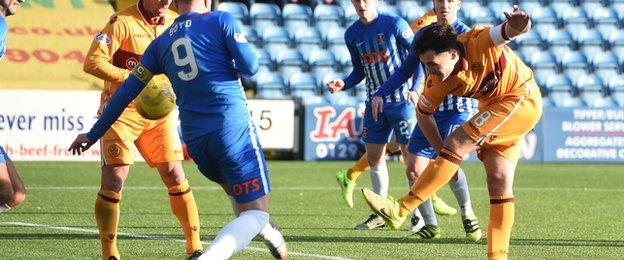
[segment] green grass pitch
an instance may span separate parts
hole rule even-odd
[[[370,212],[359,191],[355,193],[355,208],[349,209],[341,199],[333,174],[338,170],[351,166],[353,162],[313,162],[269,161],[272,189],[271,220],[280,225],[288,243],[292,259],[486,259],[486,243],[484,238],[477,244],[464,242],[464,234],[459,216],[438,217],[444,237],[437,241],[416,241],[409,238],[407,222],[400,230],[357,231],[352,228],[367,217]],[[511,242],[511,258],[518,259],[621,259],[624,255],[624,172],[622,165],[556,164],[519,164],[515,179],[516,215]],[[25,203],[11,212],[0,214],[0,259],[96,259],[100,257],[100,248],[93,211],[93,206],[100,179],[99,163],[42,162],[15,162],[28,190],[28,195]],[[119,247],[123,257],[127,259],[182,259],[184,248],[182,232],[170,210],[165,188],[155,171],[140,163],[132,168],[123,196],[120,226]],[[230,202],[217,186],[203,177],[191,163],[185,163],[185,170],[192,186],[200,213],[202,239],[207,244],[213,239],[217,231],[232,218]],[[479,163],[467,163],[462,165],[467,173],[474,207],[483,229],[487,227],[489,205],[483,169]],[[407,191],[403,165],[392,161],[389,165],[391,180],[390,194],[397,198]],[[249,248],[236,255],[233,259],[271,259],[261,241],[253,241]],[[449,188],[445,186],[439,194],[451,205],[456,205]],[[369,177],[363,174],[357,187],[370,187]]]

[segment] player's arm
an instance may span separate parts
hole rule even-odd
[[[247,77],[251,77],[256,74],[259,68],[259,63],[255,54],[252,50],[249,44],[238,25],[231,14],[223,12],[220,18],[225,35],[225,40],[227,48],[233,56],[236,66],[242,76]]]
[[[107,104],[102,114],[88,133],[78,135],[68,150],[75,154],[80,154],[90,148],[95,142],[101,138],[104,134],[118,118],[131,101],[134,100],[145,86],[152,78],[154,74],[159,74],[162,72],[156,59],[155,48],[159,40],[155,40],[149,45],[142,58],[140,63],[135,66],[131,74],[119,87]]]
[[[444,89],[433,87],[429,88],[425,88],[418,102],[416,116],[418,124],[427,140],[436,151],[438,151],[442,148],[443,140],[439,133],[437,125],[433,115],[439,105],[448,93],[444,93]]]
[[[503,12],[507,19],[506,21],[499,25],[490,29],[489,34],[491,39],[491,43],[496,46],[497,45],[505,44],[519,36],[529,31],[531,27],[531,22],[528,13],[524,12],[520,10],[518,5],[513,5],[513,10],[511,13]]]
[[[114,82],[122,82],[129,76],[130,71],[124,68],[115,67],[111,62],[115,53],[120,47],[122,42],[127,36],[127,31],[124,22],[116,16],[113,16],[105,27],[95,38],[87,54],[83,65],[83,69],[85,72],[104,80]]]
[[[353,42],[350,43],[349,39],[345,39],[347,40],[347,47],[349,51],[353,68],[352,72],[345,78],[343,79],[344,85],[341,90],[346,90],[352,88],[361,82],[365,78],[365,74],[363,66],[358,52]],[[345,38],[347,38],[347,34],[345,32]]]

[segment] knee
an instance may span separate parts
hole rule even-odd
[[[409,166],[406,170],[406,176],[410,182],[415,182],[420,175],[420,172],[415,170],[414,168],[410,167]]]
[[[14,207],[22,203],[23,203],[26,198],[26,193],[21,191],[16,191],[13,195],[12,199],[10,200],[8,204],[12,207]]]
[[[492,185],[499,185],[504,184],[506,180],[504,172],[498,171],[494,172],[492,172],[487,175],[487,182]]]

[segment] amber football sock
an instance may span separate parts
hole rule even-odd
[[[116,242],[117,240],[117,232],[120,212],[119,203],[121,199],[121,195],[113,191],[107,190],[99,190],[95,205],[95,215],[99,231],[102,248],[102,259],[108,260],[112,256],[113,256],[120,260],[120,255],[118,251]]]
[[[514,211],[515,200],[513,195],[509,194],[508,195],[490,196],[490,213],[487,237],[488,249],[488,259],[505,260],[508,258],[510,235],[514,220],[515,209]]]
[[[369,170],[369,165],[367,159],[367,155],[365,152],[355,164],[352,168],[349,169],[347,174],[347,178],[352,181],[356,181],[359,176],[364,172],[368,170]]]
[[[179,221],[182,227],[186,241],[186,252],[190,253],[203,248],[201,242],[199,234],[200,232],[200,228],[198,212],[192,191],[187,181],[184,181],[183,183],[169,187],[168,188],[170,203],[172,211]]]
[[[443,148],[438,157],[431,163],[427,167],[418,178],[407,195],[399,199],[399,203],[401,206],[399,215],[405,216],[420,205],[434,193],[448,183],[457,171],[462,160],[462,157],[452,152],[447,149]]]

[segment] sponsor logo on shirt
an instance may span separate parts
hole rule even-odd
[[[99,32],[96,36],[94,40],[100,44],[110,45],[112,43],[112,39],[105,33],[103,32]]]
[[[471,70],[472,68],[473,72],[478,73],[482,73],[484,68],[484,67],[481,63],[477,62],[476,62],[471,65]]]

